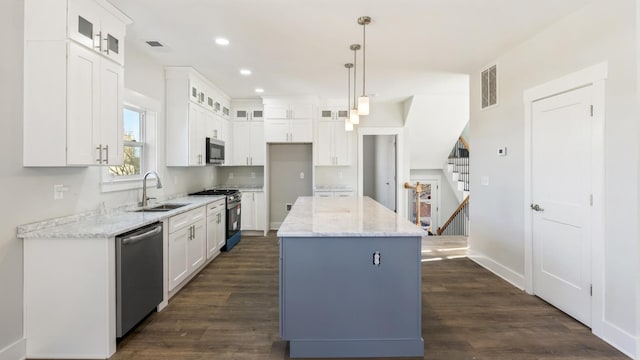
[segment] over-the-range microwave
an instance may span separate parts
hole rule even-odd
[[[225,145],[224,141],[207,137],[206,140],[206,164],[224,164],[225,158]]]

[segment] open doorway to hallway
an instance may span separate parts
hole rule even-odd
[[[368,196],[395,212],[397,210],[396,187],[397,189],[396,178],[397,167],[396,160],[396,135],[363,135],[363,195]]]

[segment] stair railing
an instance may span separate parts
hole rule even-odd
[[[448,163],[454,166],[461,167],[467,171],[465,172],[459,173],[459,177],[458,180],[464,182],[464,191],[469,191],[469,175],[468,171],[469,167],[469,145],[464,138],[460,136],[454,146],[449,155],[448,159]]]
[[[468,236],[469,232],[469,200],[470,196],[468,195],[458,207],[452,214],[442,227],[437,228],[437,235],[455,235]]]

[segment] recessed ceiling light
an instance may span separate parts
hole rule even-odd
[[[264,89],[260,88],[256,88],[255,91],[257,93],[263,93],[264,91]]]
[[[251,74],[252,73],[251,70],[247,69],[242,69],[241,68],[240,73],[243,75],[247,76]]]
[[[228,39],[219,37],[215,39],[216,44],[223,46],[227,46],[230,43]]]

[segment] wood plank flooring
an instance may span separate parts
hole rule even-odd
[[[423,335],[425,343],[425,359],[455,360],[459,359],[524,360],[629,359],[622,354],[590,333],[589,329],[537,298],[523,293],[464,257],[466,243],[458,239],[426,238],[422,248],[425,259],[442,258],[422,263],[423,289]],[[278,337],[278,244],[274,233],[267,237],[245,237],[233,250],[218,257],[178,294],[162,312],[150,315],[118,345],[118,349],[112,359],[221,359],[289,359],[287,344]],[[436,249],[455,249],[442,251]]]

